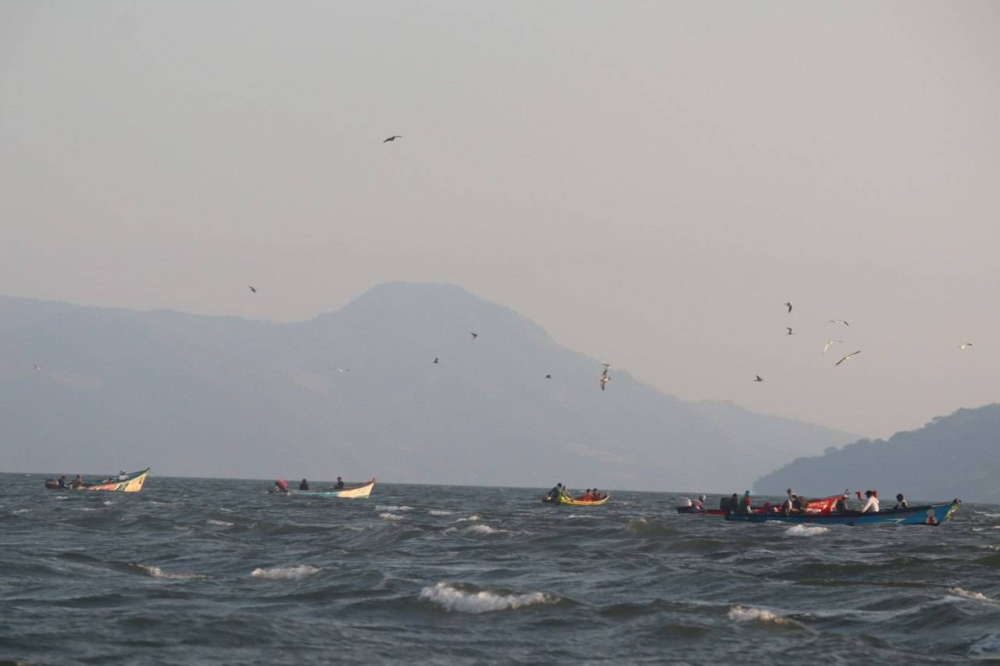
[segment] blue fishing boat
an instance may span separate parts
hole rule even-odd
[[[748,513],[731,513],[725,516],[727,521],[764,522],[772,521],[818,525],[861,525],[884,524],[909,525],[940,525],[951,518],[961,504],[960,500],[956,499],[951,502],[915,506],[899,509],[889,509],[877,512],[844,511],[838,512],[796,513],[786,514],[779,510]]]

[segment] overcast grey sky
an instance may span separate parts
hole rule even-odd
[[[339,308],[375,284],[390,280],[454,282],[536,320],[562,344],[599,358],[683,399],[728,399],[750,408],[879,437],[920,426],[936,415],[1000,400],[1000,3],[994,2],[287,2],[0,2],[0,294],[83,303],[294,321]],[[863,353],[835,368],[836,358],[857,349]],[[828,338],[846,341],[822,355]]]

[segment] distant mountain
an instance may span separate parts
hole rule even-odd
[[[854,440],[854,436],[811,425],[753,414],[728,403],[686,403],[657,391],[614,366],[606,392],[599,389],[601,362],[558,346],[537,324],[454,285],[394,283],[377,286],[340,310],[305,322],[282,324],[160,311],[139,312],[0,298],[0,470],[98,473],[151,466],[155,474],[266,478],[277,476],[364,479],[374,476],[387,481],[548,487],[560,480],[573,487],[737,492],[784,460]]]
[[[855,490],[878,489],[882,497],[889,498],[902,491],[911,500],[944,501],[957,497],[967,501],[1000,504],[1000,403],[974,409],[962,409],[946,417],[937,417],[921,429],[898,433],[886,441],[862,440],[839,449],[833,446],[819,457],[802,457],[759,479],[754,486],[759,494],[781,495],[790,486],[806,494],[834,492],[845,487]]]

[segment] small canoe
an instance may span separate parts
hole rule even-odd
[[[67,486],[62,490],[76,490],[118,492],[140,492],[151,468],[146,469],[128,474],[120,475],[99,481],[86,482],[83,486],[76,488]],[[46,488],[53,489],[58,489],[58,482],[51,480],[46,480]]]
[[[787,515],[780,511],[773,511],[757,513],[732,513],[726,516],[726,520],[734,521],[761,522],[772,521],[818,525],[861,525],[884,524],[909,525],[941,525],[955,514],[962,501],[956,499],[951,502],[946,502],[927,505],[913,506],[902,509],[889,509],[878,512],[849,511],[822,513],[795,513]]]
[[[558,505],[583,506],[597,506],[605,504],[610,498],[610,493],[606,493],[605,496],[598,500],[587,501],[575,499],[567,495],[562,495],[556,498],[550,498],[546,496],[541,499],[543,503]]]
[[[348,485],[341,489],[313,490],[288,490],[286,494],[290,496],[303,497],[328,498],[369,498],[376,481],[375,477],[368,482]]]

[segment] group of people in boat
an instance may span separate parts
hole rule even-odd
[[[47,487],[57,489],[77,489],[82,488],[88,485],[81,474],[77,474],[71,482],[67,482],[67,475],[61,475],[53,484],[51,479],[45,483]],[[129,476],[124,470],[121,470],[118,475],[109,477],[90,485],[98,485],[128,480]]]
[[[609,495],[606,493],[602,493],[598,488],[588,489],[581,495],[575,498],[571,494],[568,488],[559,482],[542,498],[547,501],[556,501],[560,499],[575,499],[576,501],[593,502],[604,499]]]
[[[792,488],[786,490],[787,497],[780,507],[772,507],[768,502],[762,507],[764,511],[774,510],[789,515],[814,511],[824,512],[828,511],[839,512],[857,511],[861,513],[875,513],[880,512],[880,499],[877,489],[869,489],[864,492],[856,491],[857,498],[861,503],[860,507],[852,508],[849,502],[850,498],[849,491],[845,492],[835,499],[832,507],[811,507],[808,499],[796,493]],[[908,503],[903,494],[899,492],[896,496],[896,503],[892,510],[904,509],[908,507]],[[833,498],[824,498],[828,500]]]
[[[289,483],[284,479],[279,479],[274,482],[274,486],[271,491],[275,493],[285,493],[289,492]],[[333,486],[333,490],[340,490],[345,488],[345,484],[342,477],[338,476],[335,485]],[[310,491],[310,486],[306,478],[303,478],[299,485],[299,491]]]

